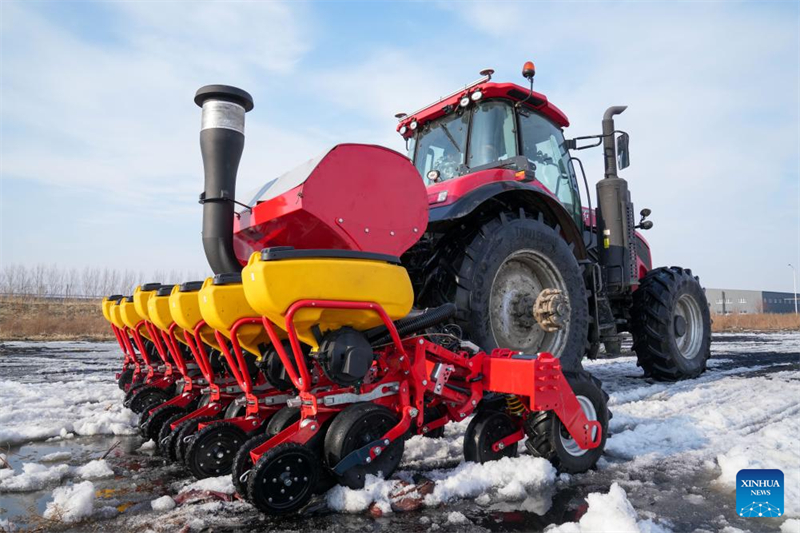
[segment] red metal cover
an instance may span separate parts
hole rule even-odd
[[[373,252],[399,256],[417,242],[427,227],[428,205],[425,186],[416,169],[406,157],[392,150],[380,146],[357,144],[340,144],[321,156],[284,175],[250,201],[252,212],[243,209],[235,226],[234,248],[238,259],[244,265],[252,253],[271,246],[292,246],[298,249],[341,249]]]

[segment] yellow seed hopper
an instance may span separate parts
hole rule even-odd
[[[199,290],[202,288],[203,282],[198,281],[196,282],[188,282],[174,286],[169,297],[169,306],[172,318],[177,324],[181,328],[193,336],[196,327],[203,319],[200,309],[199,302]],[[212,328],[206,324],[199,331],[199,335],[204,342],[214,348],[218,349],[219,347]]]
[[[261,316],[249,305],[245,295],[239,272],[229,274],[219,274],[212,278],[206,279],[199,293],[199,306],[202,317],[210,327],[218,331],[227,338],[231,339],[231,329],[236,322],[244,318],[252,318]],[[237,331],[237,337],[241,346],[260,360],[262,355],[259,345],[270,343],[269,338],[261,323],[242,325]]]
[[[373,302],[380,305],[393,321],[408,315],[413,303],[413,289],[407,272],[399,263],[399,259],[388,255],[342,250],[296,250],[286,247],[264,249],[261,253],[254,253],[242,273],[242,280],[247,301],[260,314],[266,317],[280,327],[285,328],[285,317],[291,305],[300,300],[330,300],[354,302]],[[307,307],[296,312],[293,320],[300,340],[316,349],[319,345],[311,329],[316,325],[323,332],[349,326],[359,330],[365,330],[382,324],[381,316],[370,310],[334,309]]]

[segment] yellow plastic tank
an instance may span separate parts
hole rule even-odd
[[[163,286],[157,290],[155,295],[151,297],[147,300],[148,316],[151,322],[158,328],[167,332],[174,322],[170,309],[169,298],[174,286]]]
[[[121,309],[121,305],[122,298],[116,301],[109,309],[109,315],[112,323],[120,329],[124,329],[126,325],[122,319]]]
[[[253,254],[242,272],[243,284],[247,300],[255,310],[281,327],[285,327],[286,312],[293,303],[305,299],[374,302],[382,306],[392,321],[406,316],[413,305],[413,289],[407,272],[394,257],[361,252],[334,250],[298,250],[283,248],[271,248]],[[310,329],[317,324],[323,333],[348,325],[361,331],[383,324],[379,316],[375,311],[305,308],[295,313],[294,322],[299,339],[315,348],[319,346]]]
[[[143,285],[137,286],[133,294],[133,298],[134,306],[138,314],[145,319],[149,321],[148,300],[155,295],[157,290],[161,285],[158,283],[149,283]]]
[[[111,299],[111,298],[107,296],[103,298],[101,305],[102,312],[106,320],[113,324],[113,322],[111,314],[111,310],[113,306],[117,303],[119,297],[115,297],[115,299]]]
[[[173,287],[172,291],[169,297],[169,306],[172,317],[179,327],[193,334],[194,330],[197,325],[203,318],[200,311],[199,300],[199,291],[202,287],[203,282],[188,282]],[[207,325],[200,329],[200,336],[205,343],[215,348],[219,348],[213,329]]]
[[[241,275],[237,274],[224,274],[206,279],[199,293],[199,304],[201,315],[208,325],[230,339],[232,326],[241,318],[261,317],[247,302],[241,280]],[[269,344],[270,340],[262,325],[258,324],[246,324],[238,329],[237,336],[242,348],[261,359],[260,344]]]
[[[136,309],[136,307],[132,296],[122,298],[119,305],[122,322],[132,330],[136,330],[136,325],[146,318],[141,316]],[[146,328],[140,328],[139,333],[146,338],[152,340]]]

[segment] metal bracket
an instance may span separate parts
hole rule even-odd
[[[450,375],[455,369],[453,365],[437,362],[435,365],[431,374],[431,380],[435,381],[434,390],[434,394],[441,394],[442,391],[445,384],[448,380]]]
[[[286,393],[286,395],[282,395],[268,396],[263,398],[259,400],[259,403],[269,406],[272,405],[284,404],[284,403],[288,404],[289,400],[294,397]]]
[[[393,395],[398,393],[400,388],[399,382],[390,382],[377,387],[370,392],[362,394],[349,393],[345,393],[326,396],[321,398],[323,406],[332,406],[359,402],[372,401],[376,399]]]

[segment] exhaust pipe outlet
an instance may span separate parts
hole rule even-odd
[[[200,143],[204,169],[204,190],[200,197],[200,202],[203,206],[203,222],[202,237],[204,250],[209,264],[215,274],[241,271],[242,267],[235,254],[233,244],[234,205],[237,173],[244,145],[245,113],[251,110],[254,105],[251,95],[241,89],[224,85],[210,85],[199,88],[194,99],[195,103],[202,108]]]
[[[633,208],[627,181],[617,175],[617,170],[614,116],[619,115],[626,110],[627,106],[614,106],[607,109],[603,116],[602,125],[605,172],[605,177],[596,184],[598,206],[596,211],[598,232],[599,261],[605,272],[604,280],[607,292],[612,296],[629,293],[629,287],[638,283],[635,249],[633,245],[635,237],[635,226]]]

